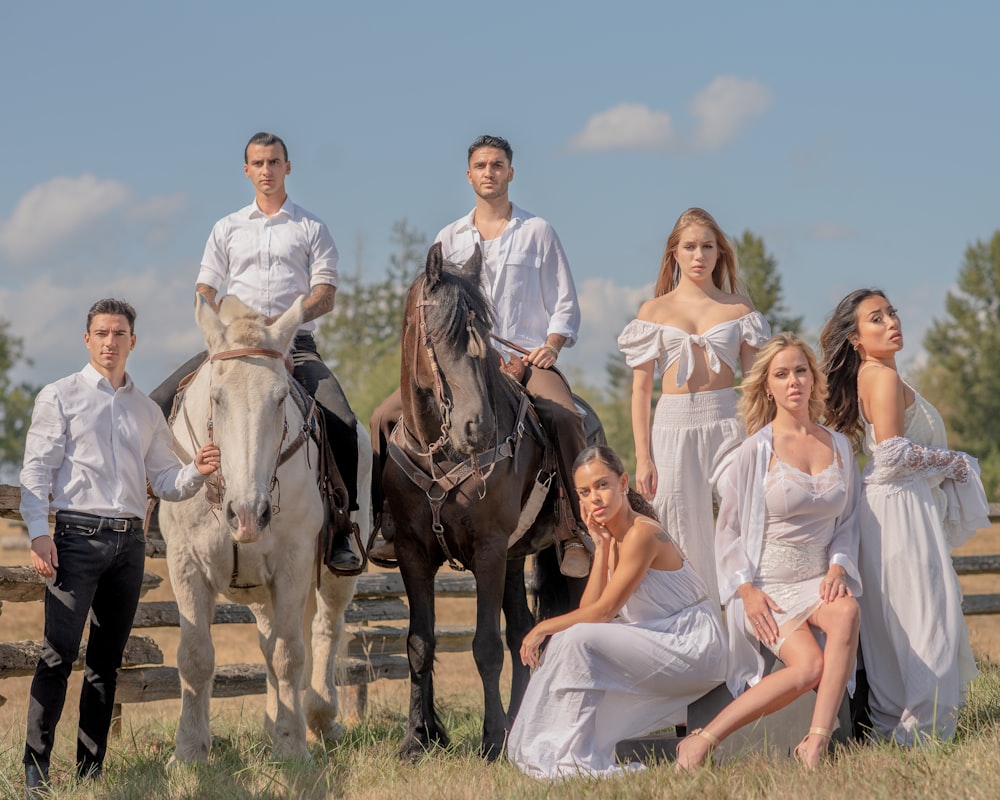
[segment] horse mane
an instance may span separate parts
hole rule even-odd
[[[493,316],[491,305],[485,296],[479,283],[470,279],[463,271],[461,266],[452,262],[445,262],[439,279],[427,292],[434,297],[434,303],[425,306],[425,319],[429,333],[435,341],[446,342],[457,349],[469,349],[471,335],[470,326],[476,333],[487,353],[491,349],[489,336],[493,323]]]
[[[231,344],[243,347],[262,347],[270,341],[266,328],[263,317],[256,315],[236,318],[228,327],[226,338]]]
[[[262,347],[270,343],[271,338],[268,333],[264,317],[246,305],[236,297],[227,295],[220,304],[219,317],[226,325],[225,338],[229,346],[250,347]]]

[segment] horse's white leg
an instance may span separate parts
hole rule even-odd
[[[336,660],[344,629],[344,610],[353,598],[357,577],[337,577],[323,566],[318,594],[318,603],[311,627],[311,645],[310,650],[312,658],[310,686],[305,693],[304,708],[307,724],[313,734],[328,741],[337,741],[343,736],[343,728],[337,720],[339,709],[336,681]]]
[[[172,760],[185,761],[207,761],[211,745],[210,722],[210,703],[215,662],[215,654],[210,625],[214,615],[216,592],[203,573],[191,566],[196,561],[178,548],[168,550],[168,566],[180,616],[180,640],[177,653],[178,669],[181,687],[181,711],[175,739],[175,750]]]
[[[310,604],[313,612],[307,654],[311,655],[310,686],[305,693],[304,706],[307,724],[312,733],[329,741],[338,741],[344,733],[342,727],[337,721],[339,710],[336,682],[336,660],[344,629],[344,610],[353,597],[357,581],[357,577],[337,577],[321,565],[320,570],[320,582],[315,595],[315,604]],[[359,510],[351,516],[359,526],[362,543],[367,543],[371,523],[370,492],[372,455],[370,438],[366,428],[357,424],[359,450],[357,488]]]
[[[258,635],[267,666],[268,687],[265,729],[271,740],[273,753],[278,759],[308,757],[305,721],[301,703],[305,654],[302,632],[302,616],[310,586],[303,578],[302,572],[292,569],[275,576],[271,589],[271,603],[266,606],[258,604],[253,607],[258,619]]]

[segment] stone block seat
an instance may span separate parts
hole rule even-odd
[[[747,725],[730,735],[714,752],[713,759],[717,764],[755,754],[766,754],[772,757],[790,758],[793,749],[809,731],[816,691],[809,691],[784,708]],[[620,742],[615,749],[620,761],[675,760],[676,747],[680,739],[672,729],[666,731]],[[687,731],[706,726],[733,698],[723,683],[688,706]],[[833,735],[833,743],[845,744],[851,737],[851,715],[848,696],[846,692],[837,718],[839,723]],[[765,675],[783,668],[784,664],[766,648],[760,647],[765,663]]]

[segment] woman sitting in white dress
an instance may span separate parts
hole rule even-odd
[[[677,770],[690,770],[704,763],[721,740],[746,724],[783,707],[809,690],[817,689],[810,731],[795,749],[795,756],[809,767],[817,765],[827,750],[846,686],[854,672],[860,615],[855,597],[862,592],[856,563],[858,536],[857,520],[858,472],[848,439],[816,422],[823,409],[825,382],[809,346],[791,334],[778,334],[761,349],[745,382],[740,405],[750,436],[735,453],[719,484],[721,499],[716,537],[720,587],[725,602],[731,652],[727,686],[736,698],[704,728],[693,731],[678,745]],[[760,642],[781,658],[787,667],[763,677]],[[822,647],[813,629],[826,635]]]
[[[508,739],[507,749],[510,760],[532,777],[552,779],[582,774],[604,776],[622,772],[614,757],[617,742],[685,721],[688,704],[721,683],[726,677],[727,657],[724,634],[704,585],[665,530],[653,519],[650,504],[629,488],[629,478],[618,456],[608,447],[589,447],[579,455],[573,469],[583,517],[596,544],[593,567],[578,610],[539,622],[524,638],[520,653],[524,664],[536,667]],[[538,656],[541,644],[552,635],[543,657]]]
[[[864,432],[864,447],[871,457],[866,469],[860,511],[860,571],[866,590],[861,602],[861,649],[869,686],[869,701],[873,727],[879,735],[908,746],[928,737],[952,738],[968,682],[977,675],[962,611],[960,589],[949,551],[967,540],[978,527],[988,527],[988,507],[975,460],[964,453],[948,450],[945,427],[938,411],[900,378],[894,358],[904,345],[898,313],[880,290],[864,289],[853,292],[840,302],[821,334],[825,370],[830,387],[826,417],[830,425],[859,442]]]

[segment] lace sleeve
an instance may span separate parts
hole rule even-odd
[[[921,473],[928,476],[941,475],[964,484],[969,478],[969,464],[968,457],[964,452],[921,446],[903,437],[895,436],[878,443],[873,452],[873,470],[869,478],[870,482],[883,483]]]

